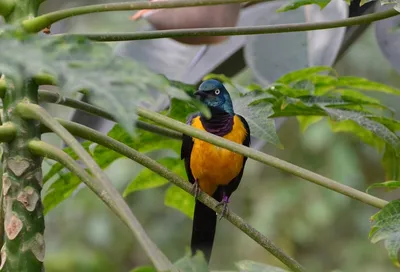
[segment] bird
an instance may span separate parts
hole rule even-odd
[[[203,252],[205,259],[209,263],[215,236],[217,219],[217,214],[211,209],[197,199],[200,190],[211,196],[223,206],[221,217],[222,218],[226,212],[231,195],[238,187],[241,181],[247,157],[242,155],[189,136],[183,135],[181,151],[181,157],[184,161],[185,168],[189,181],[192,185],[192,192],[195,197],[195,204],[192,231],[191,244],[191,250],[192,254],[196,254],[197,250]],[[250,147],[250,128],[245,118],[237,114],[235,114],[230,94],[221,82],[215,79],[210,79],[201,83],[194,95],[210,109],[211,114],[211,118],[208,119],[200,113],[194,113],[187,118],[186,124],[243,145]]]

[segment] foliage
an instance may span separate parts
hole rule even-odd
[[[371,217],[371,221],[375,222],[375,223],[370,232],[369,237],[372,243],[376,243],[382,240],[386,241],[385,242],[385,246],[388,252],[389,256],[392,261],[396,266],[400,267],[399,259],[398,258],[398,254],[400,247],[400,200],[395,200],[386,205],[383,209]]]
[[[125,129],[131,133],[134,128],[133,124],[137,120],[136,107],[140,105],[153,105],[158,103],[150,90],[160,91],[162,95],[193,102],[197,106],[204,110],[204,107],[200,107],[198,102],[192,99],[187,93],[172,86],[164,76],[155,74],[136,62],[113,55],[111,47],[105,44],[94,43],[84,38],[76,37],[59,37],[42,38],[36,35],[21,34],[17,29],[2,29],[0,40],[0,70],[17,86],[21,84],[23,79],[44,74],[48,74],[52,76],[64,95],[69,95],[79,91],[85,92],[92,103],[110,112]],[[135,97],[135,99],[125,99],[128,97]]]

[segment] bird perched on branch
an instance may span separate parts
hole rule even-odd
[[[193,185],[193,189],[196,197],[200,189],[201,190],[216,199],[223,208],[222,217],[226,211],[230,196],[238,187],[242,177],[244,168],[247,158],[241,155],[184,134],[181,151],[181,158],[184,159],[187,175],[189,180]],[[211,119],[207,119],[200,114],[194,114],[188,118],[187,123],[194,127],[246,146],[250,146],[250,130],[246,121],[242,116],[235,114],[230,96],[228,92],[222,83],[213,79],[205,81],[199,86],[199,90],[194,93],[197,97],[209,107],[212,115]],[[191,243],[192,255],[198,250],[202,251],[208,262],[210,259],[216,227],[217,217],[216,213],[200,201],[196,200],[195,207]]]

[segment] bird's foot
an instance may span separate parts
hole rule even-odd
[[[192,192],[194,195],[194,196],[196,200],[200,192],[200,188],[197,178],[193,184],[192,188]]]
[[[220,213],[219,220],[220,220],[224,217],[228,209],[229,197],[225,195],[224,194],[222,201],[218,203],[216,207],[223,205],[223,209],[221,215]]]

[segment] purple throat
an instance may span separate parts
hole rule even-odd
[[[202,117],[201,116],[201,121],[205,130],[208,132],[222,137],[232,131],[234,120],[234,116],[230,115],[229,113],[223,112],[212,112],[212,118],[208,120],[206,118]]]

